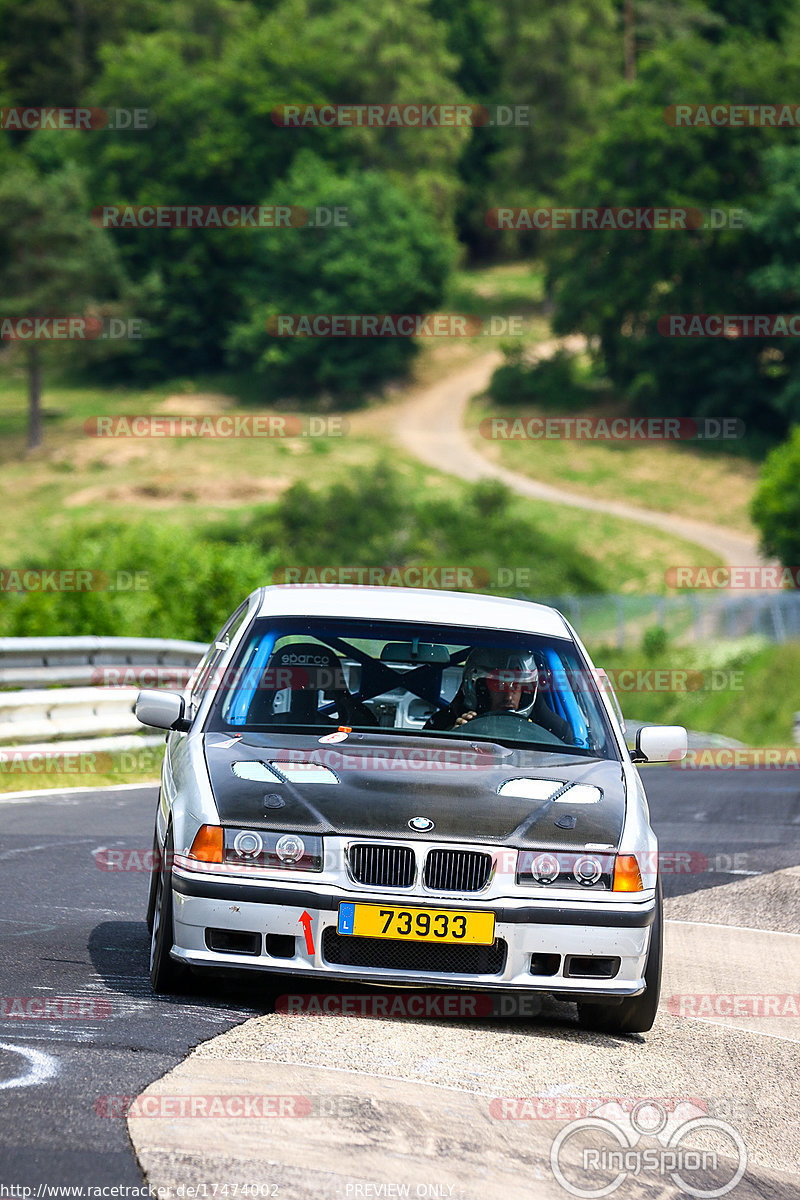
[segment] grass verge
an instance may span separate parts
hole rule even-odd
[[[681,724],[693,730],[724,735],[754,747],[794,747],[794,713],[800,710],[800,641],[774,646],[754,637],[699,646],[671,647],[656,658],[648,658],[640,651],[597,648],[591,651],[595,662],[610,672],[625,717],[653,724]]]
[[[0,753],[0,795],[13,792],[94,787],[111,787],[123,784],[159,784],[165,745],[120,752],[92,751],[74,752],[60,751],[55,743],[51,748],[46,759],[32,756],[23,746],[1,748]]]

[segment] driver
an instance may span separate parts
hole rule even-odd
[[[453,729],[464,725],[478,716],[490,713],[510,713],[543,727],[568,745],[574,741],[571,726],[547,705],[540,690],[539,670],[533,655],[529,653],[504,653],[485,648],[473,649],[466,661],[460,689],[449,707],[433,715],[426,724],[425,729]]]

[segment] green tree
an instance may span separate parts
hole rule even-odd
[[[90,82],[97,75],[101,46],[119,41],[134,29],[146,28],[155,18],[157,0],[0,0],[0,25],[3,31],[3,44],[0,53],[0,90],[8,104],[26,106],[56,105],[69,106],[80,104]]]
[[[471,102],[488,107],[494,120],[495,105],[521,110],[520,121],[474,127],[458,163],[463,186],[458,207],[458,232],[474,258],[494,258],[537,249],[534,241],[487,229],[486,212],[493,207],[548,204],[557,196],[564,173],[604,121],[609,89],[619,81],[622,71],[622,46],[614,0],[566,0],[556,5],[537,0],[433,0],[433,11],[447,28],[448,46],[460,60],[456,78]]]
[[[765,197],[753,215],[752,224],[761,241],[760,265],[752,272],[750,279],[762,309],[769,312],[796,313],[800,304],[800,145],[794,141],[786,145],[775,145],[764,156]],[[775,338],[762,351],[763,369],[768,375],[775,392],[774,405],[786,426],[800,416],[800,379],[798,372],[800,352],[795,338]]]
[[[753,499],[751,511],[753,519],[760,532],[762,549],[768,555],[776,557],[785,565],[794,567],[800,564],[800,425],[793,428],[790,438],[771,452],[764,463],[758,488]]]
[[[79,158],[91,177],[93,204],[253,204],[273,192],[285,203],[301,203],[288,185],[279,190],[299,152],[310,150],[345,174],[378,169],[430,215],[446,241],[451,237],[459,184],[454,167],[469,130],[453,128],[280,128],[271,116],[283,104],[430,102],[461,102],[463,95],[451,76],[457,62],[445,45],[445,30],[428,12],[428,0],[392,0],[384,4],[320,5],[309,0],[280,0],[272,5],[235,0],[208,0],[206,21],[197,20],[188,4],[164,6],[157,31],[134,34],[122,45],[107,48],[91,98],[94,104],[150,109],[156,122],[145,136],[87,137],[61,135],[62,152]],[[229,331],[246,315],[241,280],[247,271],[257,238],[228,230],[114,230],[114,234],[131,279],[158,278],[159,297],[149,316],[153,335],[143,347],[140,368],[149,375],[220,368]],[[379,241],[384,232],[375,224],[372,236]]]
[[[408,337],[343,338],[281,337],[267,333],[267,320],[282,314],[373,314],[430,313],[440,303],[456,246],[442,235],[433,216],[379,172],[371,170],[358,175],[341,175],[312,154],[299,155],[284,185],[268,199],[272,204],[289,195],[312,213],[319,207],[330,211],[333,222],[337,208],[347,223],[338,227],[298,228],[274,231],[269,236],[251,234],[250,263],[240,282],[247,316],[235,326],[228,341],[231,358],[237,365],[252,366],[261,374],[270,394],[314,396],[323,390],[352,405],[361,401],[365,389],[405,370],[416,346]]]
[[[746,0],[709,0],[708,7],[712,14],[720,18],[729,26],[738,26],[758,36],[781,40],[789,23],[796,18],[797,10],[795,0],[759,0],[759,4],[753,4]]]
[[[104,231],[92,225],[84,182],[75,166],[67,166],[52,175],[42,176],[28,162],[20,162],[0,175],[0,290],[3,319],[84,316],[90,308],[97,317],[99,303],[121,297],[124,281],[113,245]],[[42,343],[36,337],[24,343],[29,395],[28,449],[36,449],[42,442],[41,378],[44,353]]]
[[[784,435],[790,416],[781,397],[785,384],[773,367],[775,352],[788,364],[797,353],[785,340],[679,338],[662,336],[657,323],[662,315],[694,313],[751,313],[779,311],[783,297],[754,276],[766,257],[762,231],[746,214],[762,207],[767,186],[764,152],[779,139],[793,139],[788,129],[686,128],[666,124],[664,108],[675,103],[709,103],[724,97],[739,103],[760,103],[774,92],[774,78],[790,89],[799,85],[797,59],[772,42],[734,36],[711,52],[706,41],[693,35],[643,59],[636,82],[619,93],[615,112],[569,183],[574,206],[684,207],[733,213],[742,228],[733,227],[727,216],[717,229],[707,217],[700,229],[581,232],[553,232],[546,241],[557,334],[578,331],[598,337],[603,366],[616,387],[644,414],[740,417],[751,431],[773,439]]]

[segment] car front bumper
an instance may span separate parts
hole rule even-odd
[[[321,885],[316,887],[233,881],[175,869],[172,879],[174,928],[173,957],[193,967],[255,970],[280,974],[385,985],[537,991],[567,998],[624,997],[640,994],[646,985],[643,977],[655,909],[655,898],[614,902],[580,899],[566,903],[522,898],[495,897],[484,902],[389,894],[384,891],[365,892]],[[380,962],[387,955],[376,953],[375,962],[352,964],[329,960],[337,926],[339,902],[354,901],[442,909],[493,911],[496,916],[495,935],[507,948],[486,971],[451,969],[437,970],[437,956],[446,946],[431,943],[424,970]],[[260,954],[225,953],[208,947],[206,930],[259,934]],[[569,974],[575,967],[572,956],[588,959],[619,959],[619,965],[610,979]],[[267,935],[283,939],[280,956],[268,952]],[[287,939],[294,939],[294,952],[285,957]],[[375,941],[348,937],[347,942]],[[545,961],[548,973],[539,971]]]

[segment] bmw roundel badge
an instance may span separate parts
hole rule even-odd
[[[426,817],[420,816],[416,816],[409,820],[408,826],[415,831],[424,832],[434,829],[434,822]]]

